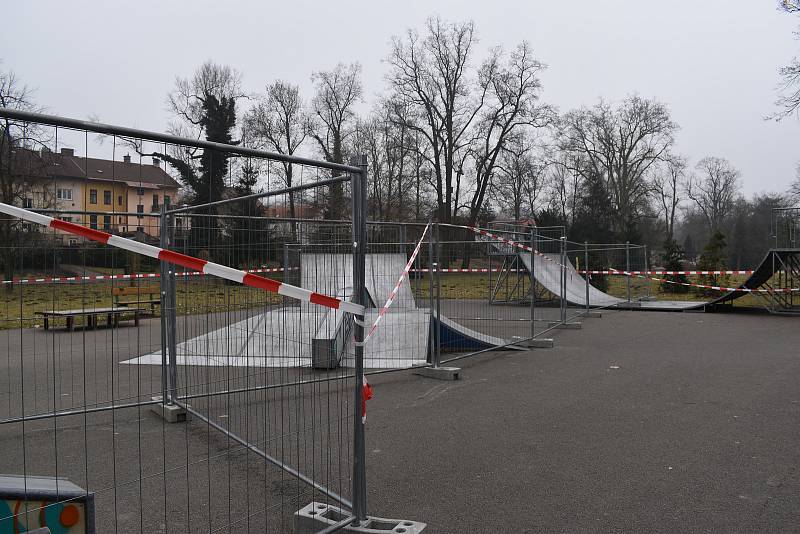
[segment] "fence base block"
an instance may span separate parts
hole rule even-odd
[[[582,324],[579,322],[569,322],[563,323],[554,321],[549,323],[549,327],[554,327],[558,329],[562,329],[577,330],[582,328]]]
[[[351,514],[338,507],[323,503],[312,502],[294,514],[297,534],[313,534],[347,519]],[[427,525],[421,522],[395,519],[387,519],[368,516],[367,520],[362,522],[360,526],[349,525],[341,528],[341,532],[349,532],[365,534],[395,533],[406,534],[417,534],[422,532]]]
[[[161,402],[163,398],[159,396],[151,398],[159,403],[151,405],[151,411],[169,423],[185,422],[187,419],[187,413],[185,409],[175,404],[165,404]]]
[[[582,313],[582,317],[589,318],[601,318],[602,316],[602,312],[589,311],[588,312],[584,312]]]
[[[534,338],[521,343],[520,346],[525,346],[531,348],[554,348],[554,340],[551,338]]]
[[[414,374],[431,378],[450,381],[459,380],[460,376],[460,368],[450,367],[443,367],[422,367],[416,368],[413,372]]]

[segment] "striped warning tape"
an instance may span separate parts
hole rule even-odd
[[[417,269],[413,269],[409,272],[424,273],[434,272],[447,273],[478,273],[501,272],[524,272],[518,269],[486,268],[443,268],[437,269],[419,268]]]
[[[654,270],[650,271],[628,271],[632,275],[751,275],[754,270],[721,270],[711,271],[689,270],[680,271],[662,270]],[[621,274],[621,272],[613,269],[607,270],[577,270],[581,274],[595,274],[599,275],[610,274]]]
[[[364,339],[360,345],[365,345],[375,332],[383,317],[393,303],[405,279],[407,278],[413,264],[421,248],[422,243],[429,229],[430,223],[424,229],[420,238],[410,258],[404,268],[396,284],[388,296],[384,306],[379,310],[378,315]]]
[[[0,284],[25,284],[48,283],[58,283],[84,281],[130,280],[133,279],[142,279],[159,278],[161,273],[133,273],[131,274],[93,275],[57,277],[21,278],[0,281]],[[299,270],[298,266],[291,268],[269,268],[247,269],[243,272],[252,273],[274,273],[283,272],[291,270]],[[197,271],[184,271],[182,272],[175,272],[176,276],[194,276],[205,275],[205,273]]]
[[[720,286],[716,286],[704,284],[685,282],[679,282],[653,276],[638,275],[631,271],[616,271],[612,274],[618,274],[652,280],[665,283],[690,287],[694,287],[719,291],[730,292],[763,293],[783,293],[800,292],[800,288],[774,288],[768,289],[754,288],[756,289],[738,287],[738,288]]]
[[[211,275],[292,298],[363,316],[364,307],[358,304],[342,300],[302,288],[198,258],[146,244],[44,215],[6,204],[0,202],[0,212],[31,222],[79,236],[104,244],[133,252],[181,266],[191,270]]]

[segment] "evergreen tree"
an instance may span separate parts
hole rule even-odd
[[[611,200],[604,180],[600,174],[592,174],[582,183],[580,208],[570,232],[571,238],[578,242],[599,243],[608,243],[613,240],[611,208]],[[588,270],[604,270],[609,267],[605,254],[599,251],[590,253]],[[602,291],[606,291],[608,286],[607,276],[595,274],[591,276],[591,284]]]
[[[719,230],[715,230],[712,234],[701,255],[698,265],[699,270],[710,271],[726,269],[726,254],[727,242],[723,233]],[[726,284],[728,277],[715,275],[701,275],[701,280],[703,284],[717,286]],[[716,294],[715,290],[702,289],[698,288],[701,294],[709,296]]]
[[[683,269],[684,251],[675,239],[667,239],[663,244],[664,252],[663,258],[665,270],[672,271],[679,271]],[[663,278],[675,283],[661,282],[661,291],[667,293],[688,293],[689,287],[683,284],[689,283],[686,275],[681,274],[679,275],[664,275]]]

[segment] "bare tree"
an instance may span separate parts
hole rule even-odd
[[[740,189],[739,179],[740,173],[727,159],[709,156],[700,160],[696,166],[697,174],[693,174],[686,183],[686,193],[689,199],[695,203],[703,215],[712,233],[719,230],[724,219],[731,211]]]
[[[549,176],[547,180],[549,192],[549,207],[556,212],[564,225],[570,226],[574,224],[580,197],[579,191],[588,174],[584,171],[577,170],[584,166],[579,162],[580,158],[569,154],[560,154],[559,158],[551,162]]]
[[[496,172],[489,189],[490,199],[504,212],[512,216],[515,220],[519,220],[524,216],[535,217],[536,205],[544,187],[545,164],[535,156],[533,143],[528,137],[520,136],[510,140],[500,157]]]
[[[775,118],[780,119],[795,112],[800,106],[800,60],[796,56],[790,63],[778,70],[782,80],[779,88],[782,94],[779,98],[776,103],[782,110],[775,115]],[[800,14],[800,0],[780,0],[778,8],[787,13],[795,15]]]
[[[191,78],[176,77],[174,89],[167,95],[167,106],[175,119],[169,126],[170,133],[183,137],[204,138],[210,141],[228,144],[239,144],[232,136],[236,125],[236,103],[247,96],[241,88],[241,74],[227,65],[220,65],[208,61],[199,67]],[[181,182],[189,188],[188,201],[195,203],[209,202],[221,199],[225,185],[224,180],[228,174],[229,154],[208,150],[203,150],[177,145],[169,145],[165,151],[146,152],[140,140],[126,139],[127,144],[140,155],[160,157],[178,172]]]
[[[489,85],[485,84],[477,95],[473,90],[476,76],[470,66],[475,40],[475,31],[473,22],[447,23],[437,17],[426,20],[425,35],[421,37],[416,31],[408,30],[404,38],[393,37],[388,62],[391,68],[387,78],[392,92],[391,99],[394,103],[392,120],[414,132],[423,140],[426,149],[420,152],[432,172],[431,177],[436,195],[438,218],[441,222],[450,222],[453,216],[459,179],[467,149],[473,139],[469,129],[482,107]]]
[[[685,157],[673,154],[669,154],[664,157],[663,163],[656,168],[652,182],[652,192],[657,202],[659,211],[663,213],[667,238],[671,240],[674,236],[675,221],[677,210],[682,200],[681,196],[688,163]]]
[[[51,163],[48,153],[38,156],[36,150],[47,146],[47,137],[43,129],[35,125],[7,118],[0,120],[0,201],[7,204],[20,205],[31,189],[34,176],[43,177]],[[11,109],[27,111],[40,111],[33,99],[33,91],[18,79],[12,71],[0,71],[0,106]],[[12,279],[18,249],[8,245],[22,238],[27,226],[10,217],[2,217],[0,221],[0,240],[5,246],[0,247],[0,261],[5,279]],[[43,188],[42,195],[45,203],[48,196],[47,189]],[[6,290],[10,291],[14,288],[7,283]]]
[[[468,209],[468,224],[474,225],[484,202],[487,190],[495,174],[498,160],[512,137],[522,135],[526,129],[547,127],[552,121],[553,113],[550,107],[538,104],[541,85],[538,75],[545,66],[535,59],[528,43],[522,43],[506,59],[499,48],[492,50],[489,58],[479,71],[479,84],[484,103],[482,112],[475,126],[475,139],[469,151],[475,170],[475,182]]]
[[[300,147],[308,136],[308,120],[298,86],[278,80],[267,86],[265,94],[260,97],[258,102],[246,115],[244,121],[246,129],[253,138],[255,145],[282,154],[293,155]],[[293,187],[294,183],[292,162],[282,162],[282,178],[286,187]],[[291,219],[296,217],[295,194],[289,193],[289,211]]]
[[[404,125],[391,122],[388,117],[392,113],[389,102],[381,102],[369,118],[359,121],[354,145],[358,148],[359,152],[367,154],[369,164],[370,216],[378,220],[407,220],[411,212],[410,208],[414,202],[413,177],[415,170],[415,150],[414,141],[409,131]]]
[[[588,173],[604,177],[611,197],[614,229],[621,236],[628,235],[645,204],[650,188],[646,180],[646,175],[651,166],[662,159],[674,142],[674,134],[678,127],[671,119],[667,107],[658,101],[645,99],[633,94],[615,107],[602,100],[592,108],[584,108],[569,112],[562,117],[559,134],[559,146],[565,152],[582,155],[581,161],[587,163],[573,169],[586,177]]]
[[[355,130],[355,105],[362,99],[363,91],[361,80],[361,67],[357,62],[347,65],[340,63],[333,70],[316,72],[311,77],[317,89],[312,102],[314,117],[310,124],[310,131],[327,161],[344,164],[345,154],[345,143]],[[341,183],[330,187],[327,211],[327,217],[340,218],[344,212],[344,193]],[[334,177],[340,174],[334,171]]]
[[[800,164],[797,165],[796,172],[796,177],[794,182],[790,186],[788,193],[790,202],[800,203]]]

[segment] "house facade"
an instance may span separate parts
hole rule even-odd
[[[24,177],[24,184],[19,193],[21,207],[59,211],[61,219],[117,234],[126,235],[140,234],[143,238],[153,240],[159,238],[160,230],[158,214],[162,205],[176,198],[180,185],[166,172],[158,158],[152,158],[152,162],[132,162],[130,156],[125,156],[121,161],[75,156],[73,149],[62,148],[59,153],[27,151],[19,161],[17,173]]]

